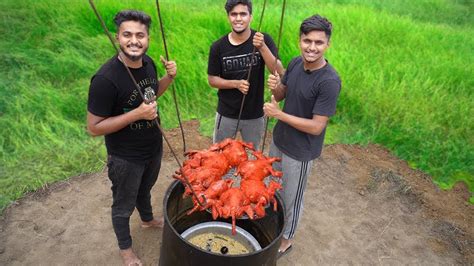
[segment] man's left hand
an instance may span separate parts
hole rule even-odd
[[[264,112],[266,116],[278,118],[277,116],[281,113],[281,109],[280,109],[277,101],[276,101],[274,96],[272,94],[271,98],[271,102],[267,103],[264,104],[263,109]]]
[[[175,61],[166,61],[161,55],[160,58],[162,62],[164,67],[165,67],[167,74],[168,77],[172,79],[173,79],[176,77],[177,73],[177,65]]]

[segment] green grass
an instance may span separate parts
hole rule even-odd
[[[413,167],[429,173],[440,187],[449,188],[458,181],[465,181],[474,193],[474,139],[473,102],[474,74],[473,3],[469,1],[428,0],[410,1],[344,0],[320,1],[288,1],[281,47],[281,56],[285,66],[298,52],[297,42],[299,25],[303,19],[315,13],[319,13],[330,18],[334,25],[332,44],[327,57],[340,73],[343,83],[337,114],[331,121],[327,138],[332,143],[378,143],[387,147]],[[100,170],[104,166],[105,152],[102,138],[91,138],[85,131],[86,102],[90,77],[114,52],[86,1],[34,0],[15,1],[5,0],[0,3],[2,38],[0,42],[1,55],[0,74],[0,210],[19,197],[48,183],[84,173]],[[208,51],[211,43],[229,30],[223,7],[223,1],[179,1],[160,1],[170,56],[178,62],[179,74],[175,84],[183,120],[200,119],[203,134],[211,135],[217,100],[216,91],[208,86],[206,73]],[[151,15],[154,22],[151,29],[152,39],[149,54],[156,60],[163,52],[154,1],[97,1],[96,5],[109,26],[113,30],[112,18],[118,10],[127,8],[142,9]],[[277,38],[281,1],[269,1],[261,29]],[[171,92],[158,100],[165,128],[177,127],[177,122]],[[254,29],[258,23],[263,0],[254,0]]]

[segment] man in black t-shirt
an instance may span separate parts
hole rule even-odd
[[[276,47],[271,37],[264,33],[256,32],[249,27],[252,17],[252,3],[248,0],[227,0],[225,7],[232,31],[213,43],[210,49],[208,65],[208,80],[210,85],[218,90],[218,104],[213,139],[214,143],[233,136],[236,131],[237,124],[243,96],[246,95],[239,125],[239,130],[244,141],[253,143],[256,148],[258,147],[264,127],[263,113],[264,81],[264,70],[266,65],[272,73],[276,71],[282,75],[283,69],[280,60],[275,66]],[[248,71],[251,63],[252,67],[250,78],[247,82]],[[252,56],[254,46],[257,50],[253,59]]]
[[[162,95],[173,81],[177,70],[175,62],[162,60],[168,75],[157,80],[156,67],[152,59],[145,54],[149,44],[149,28],[151,21],[150,16],[140,11],[127,10],[117,13],[114,19],[118,31],[116,37],[120,47],[120,57],[116,55],[103,65],[91,80],[88,102],[87,125],[89,133],[93,136],[99,136],[104,135],[108,156],[108,174],[112,184],[113,201],[111,214],[113,226],[117,239],[124,265],[141,265],[141,261],[132,250],[132,239],[130,235],[129,220],[132,213],[136,207],[141,219],[143,228],[163,226],[163,218],[154,218],[152,210],[150,192],[157,179],[161,167],[162,149],[162,135],[156,124],[158,116],[156,98]],[[125,67],[129,68],[145,98],[143,100]]]
[[[264,104],[264,111],[267,116],[279,119],[273,131],[273,141],[270,148],[270,157],[282,157],[282,162],[273,164],[276,169],[283,171],[282,184],[283,188],[280,193],[285,204],[287,222],[284,229],[283,238],[279,250],[279,257],[291,250],[292,241],[303,209],[303,196],[307,182],[307,178],[310,174],[313,162],[321,153],[326,127],[330,116],[335,114],[337,100],[341,86],[340,78],[335,70],[323,56],[329,46],[329,42],[332,31],[331,23],[326,18],[316,15],[303,21],[300,27],[300,35],[299,44],[301,52],[301,56],[295,58],[290,62],[282,79],[277,75],[269,75],[268,84],[272,92],[272,101]],[[284,108],[280,109],[277,102],[285,99]]]

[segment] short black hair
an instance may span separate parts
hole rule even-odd
[[[141,23],[145,25],[147,29],[147,33],[148,32],[151,22],[151,17],[142,11],[134,10],[122,10],[116,14],[114,18],[114,22],[118,31],[119,28],[122,23],[126,21],[136,21]]]
[[[227,1],[225,5],[225,9],[228,15],[230,13],[233,8],[239,4],[241,4],[247,6],[250,14],[252,14],[252,4],[251,0],[227,0]]]
[[[317,31],[324,31],[329,41],[332,33],[332,24],[328,19],[317,14],[308,18],[303,21],[300,27],[300,36],[303,34],[307,34],[312,31],[316,30]]]

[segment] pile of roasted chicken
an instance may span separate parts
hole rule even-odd
[[[235,234],[235,221],[245,215],[250,219],[261,218],[265,216],[265,207],[273,203],[273,209],[277,211],[277,202],[274,196],[275,192],[282,188],[279,182],[264,179],[270,175],[277,178],[281,178],[282,172],[273,169],[271,164],[281,158],[270,158],[255,150],[252,144],[229,138],[212,145],[209,149],[197,151],[190,151],[185,154],[187,158],[183,163],[183,167],[172,176],[181,181],[185,186],[184,197],[193,196],[192,191],[187,184],[186,177],[198,198],[192,197],[194,207],[189,211],[188,215],[196,211],[211,210],[213,219],[221,218],[232,218],[232,233]],[[240,176],[240,187],[233,187],[234,179],[225,178],[231,168],[235,169],[234,176]],[[252,154],[255,159],[249,159],[248,152]]]

